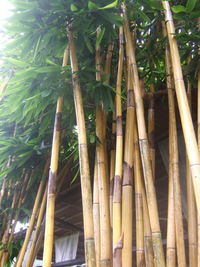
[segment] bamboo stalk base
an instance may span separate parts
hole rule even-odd
[[[196,267],[197,265],[197,245],[195,244],[190,244],[189,247],[190,262],[190,267]]]
[[[154,260],[155,266],[159,267],[164,266],[165,266],[164,257],[163,249],[162,245],[162,241],[161,234],[160,232],[152,232],[152,239],[154,255]]]
[[[154,267],[153,247],[152,242],[152,237],[150,236],[145,236],[144,239],[145,256],[145,259],[146,267]]]
[[[137,250],[136,253],[137,263],[137,267],[146,267],[145,261],[145,257],[144,250]]]
[[[85,239],[85,254],[87,267],[94,267],[96,266],[95,251],[95,246],[94,239],[92,238],[88,239]]]
[[[100,267],[111,267],[111,261],[109,260],[101,260],[100,263]]]
[[[121,267],[122,265],[121,259],[122,253],[122,245],[120,248],[116,249],[115,248],[113,259],[113,267]]]
[[[176,265],[176,249],[174,248],[168,248],[167,251],[166,266],[169,267],[175,267]]]

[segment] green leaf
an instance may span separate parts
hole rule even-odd
[[[90,135],[90,143],[93,144],[95,143],[96,139],[94,135]]]
[[[61,71],[61,67],[59,66],[44,66],[46,67],[42,67],[35,70],[35,72],[40,73],[46,73],[57,72]]]
[[[93,48],[91,43],[90,40],[87,35],[84,35],[83,37],[86,45],[88,49],[92,54],[93,52]]]
[[[101,30],[96,40],[96,46],[99,46],[103,38],[105,31],[105,27],[102,29]]]
[[[92,1],[88,1],[88,9],[90,10],[94,10],[98,8],[98,6],[94,3]]]
[[[187,12],[191,12],[194,8],[196,4],[197,0],[188,0],[186,6],[186,10]]]
[[[110,13],[107,11],[105,11],[100,14],[100,15],[107,21],[112,24],[114,24],[118,26],[122,26],[123,17],[122,19],[122,17],[115,14]]]
[[[27,67],[28,64],[27,63],[20,60],[18,60],[14,58],[5,58],[5,62],[6,61],[18,67],[22,68]]]
[[[117,6],[118,4],[118,0],[117,0],[113,2],[112,3],[100,8],[97,8],[100,10],[113,8]]]
[[[177,5],[172,7],[172,11],[175,13],[186,12],[187,11],[185,7],[181,5]]]
[[[78,8],[73,4],[71,4],[70,7],[71,11],[74,12],[78,11]]]
[[[137,8],[137,12],[140,17],[146,22],[150,23],[151,21],[151,19],[144,13],[146,12],[144,12],[139,8]]]

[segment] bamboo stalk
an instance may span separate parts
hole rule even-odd
[[[48,185],[47,185],[45,190],[40,208],[38,215],[37,221],[33,237],[26,263],[26,267],[31,267],[33,264],[37,254],[37,252],[39,249],[37,246],[39,238],[40,240],[40,235],[42,235],[43,238],[44,222],[43,224],[41,223],[45,221],[44,220],[44,214],[46,206],[47,193]],[[56,183],[58,185],[56,189],[56,199],[62,185],[62,182],[66,175],[69,169],[71,161],[72,158],[70,158],[63,168],[59,173],[57,176]],[[40,241],[39,244],[41,243]]]
[[[114,45],[115,44],[111,43],[108,46],[107,51],[105,63],[105,67],[104,72],[107,77],[106,81],[103,83],[108,84],[110,83],[111,69],[112,57]],[[107,143],[106,141],[104,142],[105,158],[106,171],[107,179],[107,185],[109,190],[109,194],[112,193],[113,193],[114,188],[114,181],[112,181],[112,177],[110,176],[110,181],[112,184],[109,183],[109,178],[108,180],[109,175],[113,175],[112,174],[111,167],[112,166],[109,166],[108,158],[107,147]],[[100,60],[100,54],[98,55],[98,54],[100,51],[100,47],[98,48],[97,46],[97,54],[99,58]],[[110,211],[111,212],[112,207],[113,203],[109,202]],[[99,60],[100,65],[99,66],[99,72],[101,75],[101,63]],[[105,126],[107,122],[107,116],[105,112]],[[110,213],[110,222],[112,228],[112,220],[111,216],[112,214]],[[114,125],[112,127],[114,131],[116,131],[115,126],[115,122]],[[112,161],[110,163],[112,164],[113,163],[113,159],[109,159]],[[115,119],[115,114],[113,114],[113,119]],[[110,194],[110,201],[112,197]],[[109,172],[109,168],[110,167],[110,173]],[[97,57],[96,58],[98,61]],[[114,174],[113,177],[114,179]],[[110,188],[113,187],[112,189]],[[111,155],[110,157],[112,157]],[[106,133],[105,134],[106,136]],[[112,153],[111,154],[112,156]]]
[[[124,46],[123,35],[123,29],[124,28],[120,27],[119,32],[119,51],[118,72],[117,76],[116,97],[116,148],[115,171],[114,183],[113,204],[113,265],[121,267],[121,249],[118,243],[122,241],[120,239],[121,235],[121,201],[122,179],[122,173],[123,151],[123,140],[122,117],[122,112],[121,93],[121,89],[123,69]]]
[[[165,11],[165,20],[167,29],[168,37],[172,59],[172,63],[174,80],[176,93],[181,120],[183,130],[184,138],[186,145],[186,149],[190,165],[193,184],[194,185],[195,197],[197,204],[197,208],[200,212],[200,157],[197,143],[189,107],[185,88],[182,71],[181,66],[179,53],[177,43],[175,36],[175,32],[174,25],[169,3],[168,1],[162,1],[162,4]]]
[[[155,139],[155,114],[154,101],[154,97],[152,97],[149,99],[148,114],[148,136],[150,151],[151,162],[153,175],[154,180],[155,182]],[[150,90],[153,95],[155,90],[153,85],[151,85]]]
[[[142,178],[141,161],[140,156],[138,138],[137,127],[135,124],[134,131],[134,141],[135,145],[134,146],[134,167],[135,187],[135,194],[136,222],[136,263],[138,267],[146,266],[145,265],[145,261],[144,242],[144,218],[143,213],[144,215],[143,204],[143,193],[142,186],[143,188],[142,182]]]
[[[100,204],[100,214],[101,238],[101,254],[100,265],[101,267],[106,266],[111,266],[111,244],[110,221],[109,210],[108,191],[106,177],[105,156],[103,143],[105,138],[103,128],[105,127],[104,120],[104,111],[102,107],[97,108],[96,117],[96,134],[100,142],[98,143],[97,144],[97,153],[98,175],[99,196]]]
[[[154,252],[155,262],[155,266],[165,266],[164,254],[163,251],[161,234],[160,227],[158,212],[157,202],[155,189],[153,179],[152,169],[150,159],[150,154],[145,123],[144,116],[144,110],[142,97],[141,93],[138,73],[134,50],[133,44],[131,40],[130,32],[128,22],[126,15],[125,5],[123,5],[124,15],[124,29],[125,33],[126,41],[128,45],[128,49],[127,53],[130,61],[132,74],[134,78],[133,87],[134,85],[134,92],[136,107],[136,114],[137,120],[140,150],[142,162],[145,184],[147,200],[150,221],[152,233],[152,237]]]
[[[31,267],[35,259],[33,258],[34,254],[34,250],[36,245],[40,230],[42,221],[43,220],[46,206],[47,198],[47,186],[44,193],[42,201],[38,215],[37,221],[35,229],[33,238],[29,252],[26,264],[25,266],[27,267]]]
[[[108,179],[107,175],[106,156],[105,149],[106,127],[106,114],[103,107],[102,102],[97,109],[96,114],[96,135],[100,141],[96,145],[97,160],[98,174],[99,200],[100,206],[100,249],[101,253],[100,258],[100,267],[107,266],[111,266],[111,243],[110,220],[109,208],[108,189]],[[101,74],[102,72],[101,67],[101,63],[100,46],[97,44],[96,49],[96,79],[99,83],[101,80]],[[99,28],[97,32],[97,37],[100,33],[101,29]],[[105,64],[108,65],[108,63]]]
[[[128,66],[127,96],[127,101],[126,124],[125,134],[124,157],[123,175],[122,194],[122,235],[123,239],[122,256],[122,267],[132,267],[132,236],[133,226],[132,211],[133,189],[133,167],[134,161],[133,163],[134,145],[134,127],[135,115],[134,98],[131,80],[131,71],[130,67],[129,60],[127,60]]]
[[[44,241],[43,262],[43,267],[50,267],[51,265],[53,248],[54,230],[54,222],[55,204],[56,184],[56,180],[58,165],[59,150],[60,144],[61,122],[61,118],[63,102],[63,98],[59,97],[57,101],[57,105],[55,118],[54,129],[52,146],[51,159],[49,175],[48,187],[47,202],[46,218],[45,235]]]
[[[187,191],[187,201],[188,221],[188,235],[189,255],[189,265],[192,267],[197,267],[197,215],[195,199],[194,192],[191,175],[189,161],[187,155],[186,156],[186,171]],[[191,110],[192,101],[191,90],[191,84],[189,80],[187,82],[187,91],[188,101],[190,109]],[[188,63],[189,63],[191,59],[189,59]]]
[[[78,129],[79,153],[80,168],[81,182],[82,196],[83,210],[84,226],[85,248],[85,254],[86,264],[90,267],[95,267],[96,265],[95,255],[94,232],[93,218],[92,207],[92,192],[90,180],[89,165],[88,153],[87,148],[87,141],[84,115],[83,104],[79,79],[77,72],[78,72],[78,63],[77,59],[75,43],[72,31],[69,28],[68,32],[70,51],[71,63],[72,73],[73,89],[75,106],[77,123]]]
[[[149,214],[147,203],[145,190],[143,184],[142,189],[143,209],[144,227],[144,240],[145,258],[145,262],[147,267],[154,267],[154,259],[153,246],[151,229],[150,225]]]
[[[93,192],[93,211],[94,229],[94,238],[95,242],[96,260],[96,266],[99,267],[100,267],[100,262],[101,248],[100,243],[101,245],[100,236],[100,214],[99,201],[98,176],[98,169],[97,160],[95,157],[94,179]]]
[[[137,127],[136,125],[134,129],[135,147],[135,169],[134,167],[135,175],[135,192],[136,196],[138,199],[136,203],[137,204],[138,202],[138,212],[137,209],[137,205],[136,207],[136,250],[138,246],[138,258],[137,255],[137,249],[136,252],[136,259],[138,266],[141,262],[141,264],[145,264],[145,266],[152,267],[154,266],[154,257],[152,239],[151,229],[150,225],[149,214],[144,186],[142,177],[141,160],[139,152],[139,147],[138,138]],[[143,227],[144,241],[141,240],[142,232],[142,225],[143,223]],[[141,214],[141,206],[142,208],[143,214]],[[144,250],[145,258],[143,255],[143,248]],[[145,261],[143,263],[143,256]],[[142,204],[141,202],[142,199]]]
[[[113,227],[113,199],[114,183],[115,166],[115,157],[116,151],[114,147],[114,144],[112,144],[112,149],[110,153],[110,193],[109,197],[110,201],[109,200],[110,214],[110,220],[111,230]],[[114,133],[116,133],[115,129],[114,131],[113,128],[116,126],[112,126],[112,134],[114,137]]]
[[[110,217],[110,222],[111,230],[112,232],[113,224],[113,200],[114,184],[115,166],[115,157],[116,151],[115,147],[116,133],[116,115],[114,110],[113,113],[112,132],[111,142],[110,161],[110,176],[109,195],[109,199]],[[109,75],[109,80],[105,81],[108,83],[109,83],[110,77],[111,64],[113,48],[114,47],[113,43],[111,46],[111,43],[108,47],[105,70],[106,74]],[[115,104],[116,106],[116,103]]]
[[[22,264],[26,250],[34,227],[37,214],[40,202],[43,192],[44,187],[46,180],[46,178],[45,180],[48,171],[49,165],[49,161],[47,161],[47,163],[45,165],[41,182],[40,182],[37,194],[33,208],[31,217],[29,222],[29,226],[26,232],[26,235],[21,249],[19,255],[16,267],[20,267]]]
[[[175,267],[176,265],[176,245],[175,224],[175,203],[174,196],[175,190],[174,192],[173,173],[173,149],[172,144],[173,140],[172,117],[174,116],[172,104],[173,104],[173,97],[174,92],[172,91],[172,87],[173,87],[171,74],[170,53],[168,47],[166,47],[165,55],[165,59],[166,71],[168,75],[167,78],[168,97],[169,109],[169,172],[168,177],[169,175],[168,190],[169,188],[168,197],[168,209],[167,230],[167,242],[166,263],[167,267]],[[164,27],[163,25],[164,34],[166,35],[165,25]]]
[[[181,191],[179,173],[179,164],[178,147],[178,143],[176,123],[176,118],[174,98],[174,87],[172,77],[172,69],[170,59],[170,53],[167,47],[166,50],[166,70],[168,74],[167,83],[168,91],[169,113],[169,132],[170,140],[169,138],[170,148],[170,168],[169,172],[170,178],[172,174],[173,183],[174,203],[175,225],[176,240],[177,250],[177,258],[179,266],[186,266],[185,244],[184,243],[184,232],[183,225],[182,210]],[[172,233],[169,241],[173,242],[172,249],[174,246],[174,238],[172,241],[172,236],[174,232],[173,228],[171,228]],[[175,259],[171,258],[173,264],[175,264]],[[171,222],[170,226],[173,227],[173,222]]]

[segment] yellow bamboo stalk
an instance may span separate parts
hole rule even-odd
[[[55,118],[53,138],[52,147],[50,167],[48,186],[47,200],[46,217],[45,233],[44,240],[43,262],[43,266],[47,267],[51,265],[53,245],[53,241],[54,237],[53,238],[54,230],[54,223],[55,203],[56,191],[57,177],[58,161],[60,145],[61,133],[61,120],[63,104],[63,97],[59,97],[57,101],[56,115]],[[63,67],[67,66],[69,55],[69,46],[67,46],[64,52],[62,66]]]
[[[193,267],[197,267],[197,213],[195,199],[194,192],[191,175],[189,161],[187,155],[186,156],[186,172],[187,192],[187,201],[188,221],[188,235],[189,255],[189,266]],[[188,101],[190,109],[191,110],[192,101],[191,88],[191,84],[189,80],[187,82],[187,91]],[[191,59],[192,58],[189,58],[188,63],[190,63]]]
[[[113,224],[113,200],[114,184],[115,166],[115,155],[116,151],[115,146],[116,126],[116,115],[114,110],[113,114],[112,131],[112,135],[110,157],[110,176],[109,195],[109,200],[110,216],[110,220],[111,230],[112,232]],[[108,47],[107,57],[106,60],[105,72],[108,76],[109,74],[109,79],[110,79],[111,62],[113,49],[113,44],[110,44]],[[105,81],[109,84],[109,80]]]
[[[170,150],[170,155],[171,157],[170,162],[172,170],[169,170],[172,172],[174,199],[175,224],[176,241],[177,249],[177,258],[179,266],[186,266],[185,244],[184,243],[184,232],[183,225],[182,210],[181,191],[179,173],[179,164],[178,147],[178,143],[176,123],[176,118],[174,98],[174,92],[173,90],[174,86],[172,78],[172,71],[170,59],[170,54],[168,49],[166,49],[166,69],[168,74],[169,74],[167,82],[168,92],[169,109],[170,135],[171,139],[169,141],[171,145]]]
[[[47,194],[48,185],[47,185],[44,192],[42,201],[38,215],[37,222],[36,224],[32,242],[30,248],[31,249],[27,252],[29,253],[27,258],[26,267],[32,267],[33,264],[40,246],[38,248],[38,242],[41,246],[41,240],[39,243],[38,240],[40,240],[40,234],[43,236],[44,225],[42,223],[44,219],[44,214],[46,206]],[[66,175],[69,169],[71,163],[71,159],[73,158],[70,158],[63,168],[59,173],[57,176],[56,183],[58,185],[56,189],[56,199],[57,197],[59,192],[62,184],[62,180],[66,178]]]
[[[100,262],[101,248],[100,243],[101,245],[100,236],[100,214],[99,205],[99,201],[98,176],[98,169],[97,160],[95,157],[94,179],[93,190],[93,211],[94,229],[94,238],[95,242],[96,260],[96,267],[100,267]]]
[[[54,222],[55,204],[56,184],[56,180],[58,165],[59,150],[60,144],[61,122],[61,118],[63,102],[63,98],[59,97],[57,101],[57,105],[55,118],[54,129],[52,147],[51,157],[50,168],[48,185],[47,204],[46,217],[45,236],[44,241],[43,262],[43,267],[50,267],[51,265],[53,248],[54,232]]]
[[[113,204],[113,262],[114,266],[121,266],[121,249],[118,244],[121,240],[120,241],[121,233],[121,206],[122,174],[123,152],[123,141],[122,118],[122,112],[121,93],[121,89],[123,69],[124,46],[123,33],[123,29],[124,28],[120,27],[119,32],[119,51],[118,72],[117,76],[116,95],[116,148],[115,171],[114,183]]]
[[[110,213],[109,209],[108,188],[108,183],[109,183],[107,175],[107,167],[106,160],[107,160],[105,148],[106,147],[105,143],[106,135],[106,115],[102,102],[97,109],[96,114],[96,135],[100,141],[96,145],[97,160],[98,174],[99,199],[100,207],[100,243],[101,241],[100,248],[101,253],[100,258],[100,266],[103,267],[111,266],[111,242]],[[101,76],[102,72],[101,67],[101,62],[100,47],[98,44],[96,47],[96,78],[97,81],[101,81]],[[101,29],[99,28],[97,32],[97,38],[100,33]],[[109,65],[106,61],[107,67]],[[105,68],[108,70],[108,67]]]
[[[68,32],[70,51],[71,64],[72,72],[73,90],[75,106],[76,115],[78,130],[79,152],[80,171],[81,179],[82,200],[83,208],[84,227],[85,249],[85,254],[86,264],[90,267],[95,267],[96,265],[95,255],[94,232],[93,216],[92,201],[92,192],[90,180],[89,163],[87,147],[87,140],[85,124],[84,112],[83,107],[83,103],[79,78],[77,73],[78,71],[78,63],[77,59],[75,43],[72,31],[69,28]]]
[[[172,14],[170,8],[169,1],[162,1],[162,4],[165,11],[165,20],[167,29],[168,37],[172,59],[172,63],[174,80],[176,93],[181,121],[182,126],[183,130],[184,138],[186,145],[186,149],[190,165],[193,184],[194,185],[195,197],[197,204],[197,208],[200,212],[200,156],[196,139],[193,125],[190,111],[187,98],[183,77],[181,66],[179,53],[177,43],[175,36],[175,32]]]
[[[143,208],[144,227],[144,240],[145,258],[145,262],[146,266],[150,267],[154,267],[154,259],[153,246],[151,229],[150,225],[149,214],[147,203],[145,190],[143,184],[142,190]]]
[[[112,42],[108,45],[107,51],[105,63],[105,67],[104,72],[107,77],[106,81],[103,83],[108,84],[110,83],[111,69],[112,57],[114,45]],[[106,170],[107,180],[108,192],[110,192],[110,189],[109,176],[111,173],[109,173],[109,169],[110,165],[109,167],[108,156],[107,149],[107,144],[106,139],[104,143],[105,157],[105,162]],[[107,122],[107,116],[105,112],[105,126]],[[110,225],[112,220],[113,219],[110,219]],[[111,206],[109,207],[111,207],[110,209],[113,207]],[[99,50],[100,52],[100,47]],[[101,72],[101,69],[100,70]],[[110,171],[111,172],[111,169]],[[111,177],[110,178],[111,180]]]
[[[113,144],[112,145],[112,149],[110,153],[110,192],[109,199],[110,215],[110,220],[111,230],[113,227],[113,199],[114,183],[115,166],[115,155],[116,151]],[[115,129],[114,132],[112,129],[112,133],[113,137],[115,132],[116,133]],[[116,126],[112,126],[112,128],[114,127]]]
[[[176,265],[176,240],[175,227],[174,208],[174,204],[175,206],[174,199],[173,183],[172,176],[172,165],[170,162],[169,171],[169,184],[168,189],[169,187],[168,198],[168,208],[167,227],[167,244],[166,266],[169,267],[175,267]]]
[[[29,226],[26,232],[26,235],[21,249],[19,255],[16,267],[21,267],[27,248],[32,232],[34,227],[37,214],[39,206],[43,192],[44,187],[46,180],[46,178],[45,180],[48,171],[49,165],[49,161],[48,161],[45,166],[44,169],[42,179],[39,185],[38,191],[37,194],[33,208],[31,217],[29,222]]]
[[[140,150],[142,161],[146,192],[149,215],[152,233],[152,237],[154,252],[155,262],[155,266],[165,266],[164,254],[163,251],[161,234],[160,227],[158,212],[157,202],[155,189],[153,180],[153,176],[150,158],[150,154],[146,128],[145,123],[143,102],[141,93],[138,73],[136,61],[135,56],[135,49],[131,40],[131,38],[128,21],[126,15],[126,9],[123,3],[124,17],[124,29],[125,33],[126,41],[128,45],[128,49],[127,53],[129,56],[131,67],[131,74],[132,72],[134,82],[133,82],[136,107],[136,114],[137,120]]]
[[[34,254],[34,251],[37,241],[40,230],[41,224],[44,217],[45,210],[46,206],[47,198],[47,186],[44,193],[42,201],[38,215],[37,221],[33,238],[29,252],[26,264],[25,266],[27,267],[31,267],[35,259],[33,258]]]
[[[153,175],[154,180],[155,182],[155,139],[155,115],[154,100],[154,96],[152,96],[149,100],[148,113],[148,136],[150,151],[151,162]],[[155,90],[153,85],[151,85],[150,90],[150,91],[152,94],[153,95]]]
[[[167,230],[167,241],[166,250],[167,248],[166,255],[166,263],[167,267],[175,267],[176,265],[176,244],[175,223],[175,201],[174,192],[175,194],[173,179],[173,149],[172,145],[173,139],[173,128],[172,130],[173,125],[172,118],[174,115],[173,103],[174,93],[173,89],[172,72],[170,58],[170,53],[168,47],[166,47],[165,53],[165,57],[166,73],[168,74],[166,82],[167,84],[168,95],[169,111],[169,172],[168,177],[169,175],[168,190],[169,188],[168,195],[168,209]],[[166,32],[165,25],[163,27],[164,34],[166,37]]]
[[[135,116],[134,95],[131,80],[131,71],[130,67],[129,60],[127,60],[128,66],[127,65],[128,70],[127,93],[127,100],[126,123],[125,135],[124,156],[124,166],[123,173],[122,196],[122,238],[123,243],[122,250],[122,267],[132,267],[132,240],[133,226],[132,211],[133,189],[133,167],[134,161],[133,163],[134,147],[134,130]]]
[[[111,266],[111,242],[110,223],[109,208],[108,191],[106,177],[105,156],[103,143],[104,143],[105,138],[104,134],[105,130],[101,130],[105,127],[104,120],[104,111],[102,107],[97,108],[96,117],[96,134],[100,141],[97,145],[97,153],[98,175],[99,196],[100,206],[100,221],[101,231],[100,229],[101,237],[101,254],[100,265],[101,267],[106,266]]]
[[[134,133],[134,167],[135,187],[135,198],[136,218],[136,261],[137,267],[140,267],[145,266],[145,262],[144,241],[144,218],[143,213],[144,215],[143,204],[143,193],[142,186],[143,188],[142,179],[142,175],[141,162],[139,149],[138,136],[136,123],[135,122]]]

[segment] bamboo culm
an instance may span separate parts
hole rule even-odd
[[[95,267],[96,265],[95,253],[94,232],[93,216],[92,201],[92,191],[90,179],[89,163],[87,145],[86,129],[85,122],[82,97],[80,84],[78,74],[77,75],[78,69],[78,64],[76,52],[75,41],[73,35],[72,28],[68,28],[68,33],[70,52],[72,74],[73,90],[75,107],[77,124],[78,130],[79,156],[80,169],[81,183],[82,196],[83,212],[84,226],[85,248],[85,255],[86,263],[88,267]]]
[[[155,262],[155,266],[165,266],[164,254],[162,244],[162,240],[160,228],[156,195],[155,188],[153,180],[152,166],[151,166],[149,145],[148,143],[147,134],[144,117],[144,110],[142,97],[141,92],[137,66],[135,58],[135,49],[132,42],[126,13],[126,9],[125,4],[123,4],[124,16],[124,31],[128,49],[127,50],[127,54],[128,54],[131,66],[131,72],[133,76],[133,83],[135,100],[136,108],[136,112],[140,150],[142,162],[145,184],[147,200],[148,207],[149,211],[149,215],[152,233],[152,237],[154,252]]]
[[[169,3],[168,1],[162,1],[163,6],[165,14],[165,20],[170,49],[172,60],[173,74],[175,86],[176,93],[181,121],[186,148],[191,170],[192,179],[195,193],[195,197],[198,211],[200,211],[200,156],[199,152],[196,138],[193,124],[190,111],[184,83],[179,54],[177,43],[175,36],[175,32],[173,19]]]
[[[124,28],[120,27],[119,32],[119,51],[118,72],[117,76],[116,97],[116,147],[115,170],[114,184],[113,203],[113,265],[121,267],[121,247],[118,245],[121,241],[121,212],[122,178],[122,174],[123,152],[123,141],[122,118],[122,114],[121,91],[122,80],[123,68],[124,48],[123,33],[123,29]]]

